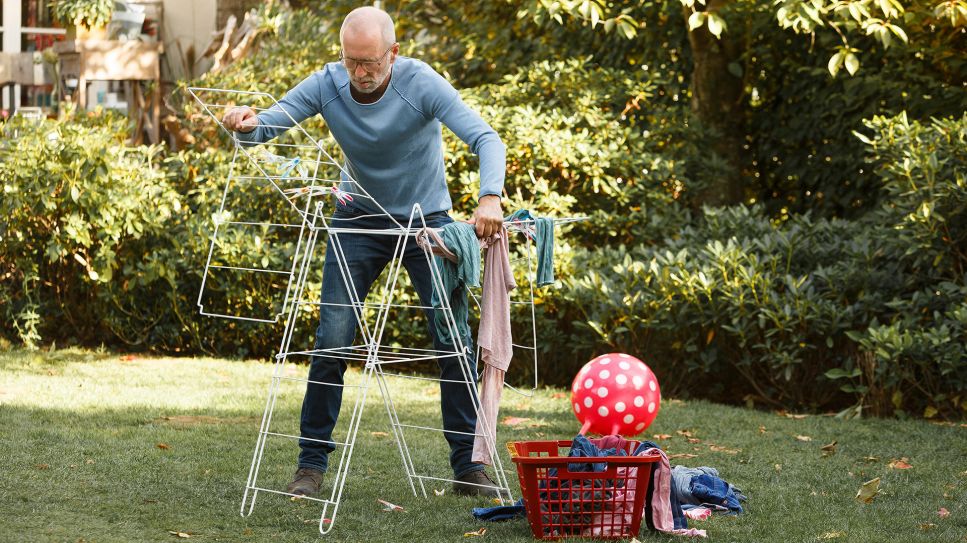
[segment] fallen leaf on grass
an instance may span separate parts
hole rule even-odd
[[[701,440],[697,438],[687,438],[688,443],[696,444],[697,443],[701,443]]]
[[[795,437],[797,441],[806,442],[811,442],[812,440],[813,439],[809,436],[803,435],[796,435]]]
[[[767,431],[765,426],[764,425],[760,425],[758,428],[758,432],[761,434],[765,434]]]
[[[380,431],[372,431],[374,432],[370,432],[371,436],[378,437],[387,437],[388,433]]]
[[[303,522],[305,524],[315,524],[319,522],[318,520],[314,519],[304,519]],[[333,521],[331,520],[333,519],[325,518],[321,521],[325,524],[329,524]]]
[[[170,446],[164,443],[160,443],[156,444],[156,447],[163,450],[169,450],[170,448]]]
[[[937,525],[933,523],[921,523],[918,528],[922,531],[928,531],[934,529]]]
[[[383,505],[383,510],[386,511],[406,511],[402,506],[396,505],[381,499],[377,499],[378,502]]]
[[[476,537],[483,536],[486,534],[487,530],[486,528],[477,529],[479,530],[464,533],[464,537]]]
[[[657,440],[664,440],[668,439],[672,436],[668,434],[657,434],[653,435],[653,438]]]
[[[819,537],[820,540],[827,540],[836,539],[842,537],[846,535],[846,533],[842,531],[836,531],[832,532],[828,532]]]
[[[943,507],[939,509],[937,513],[940,518],[944,518],[949,517],[950,513],[947,509]]]
[[[95,460],[89,458],[85,460],[85,463],[89,465],[91,464],[95,464]]]
[[[567,393],[562,392],[558,392],[553,394],[552,395],[552,399],[562,399],[567,397]]]
[[[434,489],[434,494],[437,496],[444,496],[446,489]]]
[[[683,458],[687,459],[696,458],[699,456],[697,454],[685,453],[677,453],[679,454],[674,454],[668,455],[669,460],[670,459]]]
[[[807,418],[810,415],[806,414],[797,414],[789,413],[783,410],[776,413],[779,416],[792,419],[799,420]]]
[[[500,422],[504,425],[511,426],[520,426],[527,423],[531,422],[530,418],[517,417],[511,416],[507,416]]]
[[[684,437],[689,438],[693,437],[693,434],[688,430],[677,430],[676,433]]]
[[[868,463],[874,463],[879,462],[880,458],[878,457],[872,456],[868,456],[863,458],[864,461]]]
[[[175,536],[179,538],[184,538],[186,539],[191,537],[189,533],[177,531],[169,531],[168,533]]]
[[[824,445],[820,448],[823,457],[831,456],[831,455],[835,454],[836,450],[837,441],[834,441],[828,444]]]
[[[872,503],[875,498],[879,493],[880,478],[878,477],[862,484],[855,497],[856,500],[866,504]]]
[[[715,445],[710,443],[709,448],[710,450],[716,452],[722,452],[728,454],[737,454],[742,451],[739,449],[733,449],[722,446]]]
[[[46,470],[50,468],[49,464],[36,464],[35,467],[36,468],[39,470]]]
[[[129,354],[127,355],[123,355],[120,357],[120,361],[124,362],[128,362],[133,361],[138,359],[137,355]]]
[[[909,458],[903,457],[899,459],[893,459],[888,466],[892,469],[911,469],[913,466],[907,462]]]

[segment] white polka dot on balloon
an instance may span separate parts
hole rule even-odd
[[[633,401],[634,405],[637,407],[642,407],[644,404],[644,398],[640,396],[636,396]]]
[[[646,424],[647,423],[641,422],[635,426],[635,431],[638,432],[639,432],[645,428]]]
[[[636,375],[632,377],[632,381],[636,389],[640,389],[643,385],[644,384],[644,380],[640,376]]]
[[[604,417],[608,416],[609,410],[604,406],[600,406],[598,409],[598,414],[603,417]]]
[[[655,402],[650,402],[648,405],[648,412],[650,413],[654,413],[656,406]]]
[[[584,381],[584,387],[589,389],[593,387],[594,382],[593,380],[589,378]]]
[[[627,376],[623,374],[619,374],[615,376],[615,380],[617,384],[621,385],[625,385],[627,382]]]
[[[606,379],[610,378],[611,373],[607,370],[603,370],[599,373],[599,377],[602,379]]]
[[[580,413],[581,411],[581,409],[580,404],[574,402],[573,407],[576,413]]]
[[[652,392],[656,391],[657,387],[657,385],[655,381],[650,381],[649,384],[649,388]]]
[[[607,397],[609,392],[607,388],[605,387],[600,387],[597,391],[597,393],[599,397],[603,398]]]
[[[619,356],[621,358],[631,358],[630,355],[624,353],[620,353]]]
[[[625,424],[631,424],[634,420],[634,416],[630,414],[626,414],[622,419]]]
[[[619,413],[624,412],[626,408],[626,404],[623,402],[621,402],[620,401],[615,403],[614,407],[615,411]]]
[[[593,403],[593,401],[591,397],[589,396],[584,398],[584,405],[589,408],[592,407]]]

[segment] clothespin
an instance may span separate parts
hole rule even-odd
[[[331,189],[331,192],[342,205],[347,205],[347,201],[349,202],[353,201],[353,197],[349,193],[342,191],[338,186],[334,184]]]
[[[280,177],[284,179],[289,176],[290,172],[300,164],[301,160],[298,156],[295,158],[291,159],[288,163],[283,166],[283,171]],[[300,172],[301,174],[301,167]]]

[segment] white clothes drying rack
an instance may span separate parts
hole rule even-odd
[[[440,382],[434,378],[408,375],[385,368],[445,357],[456,357],[479,420],[485,429],[488,425],[480,405],[468,350],[464,346],[436,262],[428,249],[422,249],[430,267],[433,289],[441,303],[454,349],[446,351],[392,346],[385,333],[392,309],[433,309],[416,305],[395,302],[406,243],[427,227],[421,207],[415,204],[405,224],[391,216],[331,155],[339,151],[331,137],[321,140],[312,137],[269,93],[192,87],[187,90],[210,117],[232,138],[234,150],[219,209],[213,218],[215,226],[197,303],[202,315],[239,320],[274,323],[284,316],[285,324],[241,505],[242,516],[252,514],[259,492],[296,496],[264,485],[260,479],[268,439],[317,441],[274,428],[275,407],[284,382],[336,386],[356,392],[347,422],[344,409],[336,429],[346,421],[339,438],[324,442],[339,449],[330,454],[330,468],[325,479],[332,487],[325,497],[298,497],[323,504],[318,529],[324,535],[333,529],[352,458],[370,382],[375,376],[412,492],[427,497],[427,484],[434,481],[455,482],[452,478],[429,475],[417,468],[407,442],[407,431],[420,430],[448,433],[448,429],[402,423],[393,396],[389,376]],[[300,311],[328,302],[308,299],[307,285],[320,232],[330,246],[357,321],[361,344],[334,349],[300,350],[291,348]],[[357,233],[391,236],[397,241],[376,303],[357,298],[339,236]],[[222,114],[236,104],[245,104],[260,112],[272,108],[284,112],[292,125],[275,127],[289,129],[271,143],[257,144],[240,140],[221,123]],[[290,357],[335,357],[364,363],[359,384],[324,383],[288,375],[285,366]],[[392,227],[379,230],[336,226],[332,222],[333,200],[362,200],[376,215],[392,221]],[[531,345],[514,343],[514,348],[531,351],[534,365],[534,388],[537,384],[537,348],[534,306],[534,268],[529,220],[507,224],[508,230],[523,233],[527,241],[522,260],[526,259],[529,301],[513,300],[512,304],[530,304]],[[239,303],[223,299],[221,284],[239,280],[250,281],[276,295],[274,305],[264,307],[246,306],[251,314],[240,314]],[[501,505],[514,501],[493,437],[479,433],[489,448]],[[288,256],[283,269],[269,269],[266,253],[280,250]],[[254,239],[255,252],[239,250],[237,241]],[[253,197],[269,198],[258,207],[250,205]],[[582,219],[555,219],[555,225]]]

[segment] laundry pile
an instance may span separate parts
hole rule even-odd
[[[559,478],[555,468],[549,468],[539,484],[539,501],[541,524],[545,536],[615,537],[629,535],[624,532],[631,523],[637,483],[637,467],[618,467],[610,477]],[[647,464],[651,472],[645,492],[642,518],[650,529],[670,534],[694,537],[706,537],[706,530],[688,529],[687,518],[704,519],[714,512],[737,514],[743,511],[740,501],[747,499],[739,490],[719,477],[716,469],[708,467],[690,468],[682,466],[670,467],[666,453],[656,444],[646,441],[638,444],[631,453],[635,456],[659,456],[658,461]],[[619,457],[627,456],[632,443],[618,436],[607,436],[593,440],[580,435],[573,440],[568,456],[575,458]],[[473,508],[475,518],[491,521],[506,520],[527,514],[522,498],[513,506]],[[585,461],[568,463],[567,469],[571,474],[580,472],[601,473],[608,469],[606,462]]]

